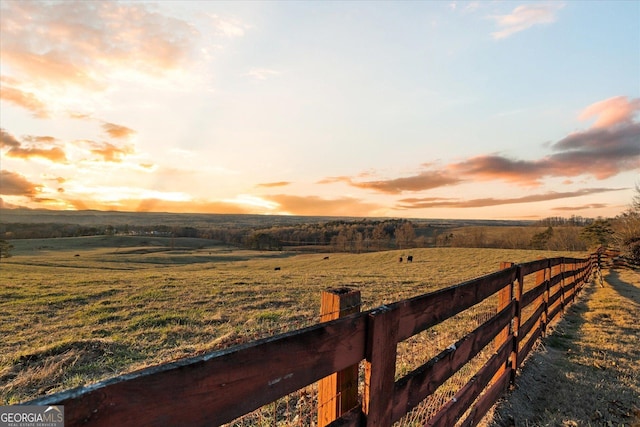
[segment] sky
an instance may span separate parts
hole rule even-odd
[[[554,216],[613,217],[628,209],[640,179],[640,1],[578,1],[528,2],[506,1],[154,1],[1,1],[0,8],[0,201],[4,208],[25,207],[64,210],[99,210],[372,217],[533,220]]]

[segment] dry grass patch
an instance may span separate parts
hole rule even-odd
[[[612,269],[605,273],[604,288],[592,283],[584,292],[578,302],[569,309],[566,317],[556,325],[555,330],[543,340],[542,348],[527,360],[511,395],[496,406],[492,421],[487,422],[486,426],[564,426],[568,427],[605,426],[640,426],[640,309],[640,272],[624,269]]]

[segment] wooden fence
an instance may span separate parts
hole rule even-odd
[[[551,322],[557,319],[590,277],[599,257],[595,254],[585,259],[561,258],[543,259],[521,264],[503,263],[499,271],[437,291],[370,310],[327,321],[313,326],[231,348],[148,368],[91,385],[54,394],[26,403],[42,405],[64,405],[66,426],[208,426],[224,424],[302,388],[320,381],[319,396],[330,400],[332,392],[339,404],[320,410],[319,425],[338,426],[390,426],[418,405],[483,349],[493,342],[492,355],[464,386],[426,422],[428,426],[475,425],[515,379],[515,372]],[[397,344],[497,294],[499,303],[495,315],[468,334],[411,372],[395,381]],[[347,290],[339,290],[335,301],[323,301],[323,305],[339,309],[344,300],[340,295],[355,296]],[[362,361],[364,365],[364,392],[358,396],[358,367]]]

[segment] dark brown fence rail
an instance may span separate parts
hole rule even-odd
[[[208,426],[224,424],[306,386],[320,381],[320,399],[331,399],[332,392],[339,404],[320,410],[318,417],[320,426],[390,426],[422,402],[485,348],[493,348],[492,354],[464,386],[426,422],[428,426],[475,425],[515,379],[515,373],[549,325],[558,318],[595,271],[602,253],[584,259],[564,258],[543,259],[522,264],[502,263],[500,271],[434,292],[362,312],[353,309],[359,302],[359,294],[342,289],[335,292],[337,300],[323,296],[323,304],[329,312],[341,309],[340,295],[344,295],[353,314],[306,328],[232,348],[149,368],[87,386],[50,395],[25,403],[44,405],[65,405],[66,426],[90,425],[95,426]],[[498,296],[496,314],[452,345],[399,379],[395,380],[397,344],[487,300],[494,295]],[[362,362],[364,366],[364,382],[361,395],[357,395],[357,367]],[[334,315],[326,315],[323,320],[334,319]]]

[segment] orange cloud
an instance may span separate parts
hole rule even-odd
[[[29,148],[13,148],[9,150],[6,154],[7,157],[27,159],[36,157],[43,158],[49,160],[53,162],[57,162],[61,163],[67,161],[65,152],[61,149],[57,147],[54,147],[49,149]]]
[[[117,163],[122,161],[125,156],[134,152],[133,147],[131,146],[119,147],[110,143],[104,142],[102,143],[93,143],[95,148],[90,149],[91,153],[95,154],[101,157],[104,161],[115,162]]]
[[[257,184],[256,187],[264,187],[268,188],[277,187],[287,186],[291,184],[291,182],[285,181],[281,181],[277,182],[265,183]]]
[[[48,118],[49,116],[46,105],[33,93],[24,91],[7,85],[3,83],[2,88],[0,91],[0,99],[31,111],[34,116],[38,118]]]
[[[29,87],[64,89],[69,85],[92,91],[105,90],[111,83],[115,74],[131,71],[149,76],[164,76],[169,71],[178,69],[186,65],[195,54],[194,41],[200,35],[187,22],[166,16],[141,3],[99,2],[8,2],[4,4],[0,18],[3,42],[0,46],[4,73],[16,73],[5,78],[14,77],[12,88],[7,94],[9,100],[37,114],[44,114],[45,110],[38,92],[32,93],[24,88]]]
[[[629,100],[628,97],[621,96],[617,96],[592,104],[583,110],[578,119],[585,120],[595,117],[597,118],[592,127],[597,128],[605,128],[622,124],[628,125],[632,123],[635,115],[640,111],[640,98],[633,99]]]
[[[136,133],[135,131],[127,127],[111,123],[105,122],[102,126],[105,131],[110,137],[120,139],[124,139]]]
[[[1,50],[3,61],[20,72],[20,74],[26,76],[31,84],[35,83],[39,85],[50,85],[56,87],[64,87],[68,85],[81,86],[88,90],[95,91],[103,90],[107,87],[106,82],[102,82],[92,76],[92,72],[88,68],[84,68],[81,64],[74,64],[70,58],[63,56],[61,52],[52,52],[41,54],[18,50],[24,48],[13,49],[6,47]]]
[[[41,191],[42,187],[41,185],[35,184],[29,181],[23,176],[14,172],[4,170],[0,170],[0,194],[4,195],[34,197]]]
[[[35,157],[43,158],[55,162],[65,162],[67,161],[65,152],[60,147],[44,148],[25,146],[16,138],[3,129],[0,129],[0,147],[7,147],[11,148],[4,154],[8,157],[27,159]],[[32,143],[41,144],[51,144],[56,142],[55,138],[47,136],[26,136],[24,139]]]

